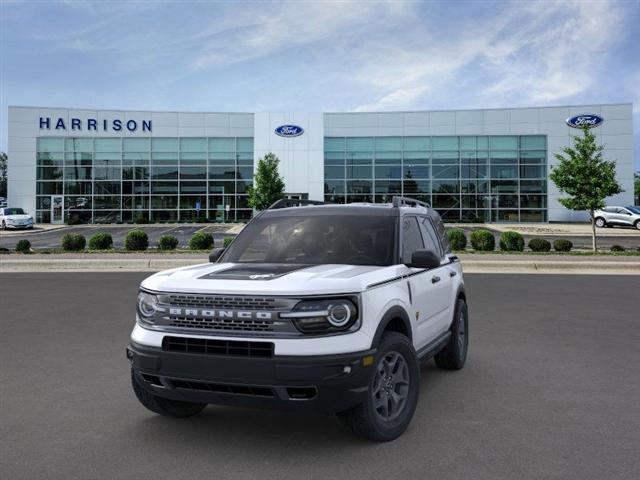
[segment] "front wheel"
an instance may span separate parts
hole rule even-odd
[[[3,231],[6,230],[6,225],[5,221],[2,221],[1,226],[1,228]]]
[[[634,224],[634,225],[636,229],[640,230],[640,220],[637,220]]]
[[[149,410],[155,413],[167,416],[182,418],[194,416],[201,412],[207,406],[204,404],[178,401],[167,399],[154,395],[146,390],[140,383],[134,370],[132,368],[131,373],[132,386],[135,394],[140,403]]]
[[[416,408],[419,394],[419,379],[420,375],[418,359],[412,344],[406,336],[393,332],[388,332],[382,338],[375,361],[376,366],[368,390],[367,400],[349,411],[337,414],[341,421],[349,427],[357,435],[372,441],[385,442],[393,440],[401,435],[407,428],[412,418]]]
[[[606,222],[603,218],[599,217],[595,219],[595,224],[598,228],[602,228],[606,226]]]
[[[434,356],[435,363],[440,368],[448,370],[457,370],[462,369],[466,361],[468,346],[468,310],[466,302],[460,297],[456,303],[454,316],[450,330],[451,335],[448,342],[442,350]]]

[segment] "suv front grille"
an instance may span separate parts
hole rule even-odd
[[[211,295],[173,294],[168,296],[168,303],[173,306],[186,307],[197,307],[211,309],[230,309],[253,310],[264,310],[277,308],[276,302],[276,298],[261,297],[227,296]]]
[[[205,339],[167,336],[163,338],[162,346],[163,350],[177,352],[229,356],[273,358],[274,344],[271,342],[257,342]]]
[[[202,329],[207,329],[223,331],[267,332],[273,331],[273,321],[264,320],[221,319],[192,317],[184,317],[169,315],[170,326],[175,327]]]

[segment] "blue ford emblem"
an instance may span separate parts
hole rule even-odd
[[[592,128],[600,125],[604,120],[601,116],[594,114],[581,114],[569,118],[565,121],[570,127],[577,128]]]
[[[276,128],[275,131],[276,134],[282,137],[295,137],[299,136],[303,134],[304,130],[303,128],[295,125],[283,125]]]

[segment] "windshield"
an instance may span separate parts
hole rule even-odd
[[[249,263],[280,263],[318,265],[323,264],[377,265],[384,266],[394,264],[396,228],[397,219],[393,216],[317,215],[308,216],[276,217],[259,217],[250,222],[243,230],[222,257],[220,262]]]
[[[4,215],[21,215],[25,214],[24,210],[21,208],[5,208],[4,211]]]
[[[638,214],[640,214],[640,207],[632,206],[627,206],[626,208],[633,213]]]

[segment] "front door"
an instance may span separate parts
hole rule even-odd
[[[64,197],[61,195],[55,195],[51,197],[51,224],[60,224],[64,222]]]

